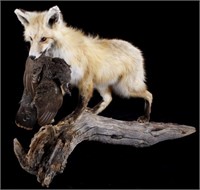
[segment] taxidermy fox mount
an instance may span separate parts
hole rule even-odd
[[[20,9],[14,11],[20,21],[24,27],[24,33],[25,41],[30,42],[30,48],[29,55],[31,59],[36,59],[44,53],[47,56],[63,58],[71,67],[71,84],[78,87],[81,101],[73,113],[72,113],[67,117],[69,122],[73,122],[83,111],[87,106],[89,101],[93,95],[93,90],[96,89],[102,97],[102,101],[90,110],[97,115],[104,110],[109,105],[112,100],[112,92],[124,98],[137,97],[144,98],[145,102],[145,106],[144,115],[138,118],[138,122],[147,122],[150,118],[152,99],[152,94],[147,89],[145,82],[145,77],[144,62],[142,54],[140,50],[128,42],[126,41],[115,39],[102,39],[98,37],[87,36],[81,31],[73,28],[69,26],[64,22],[62,14],[58,6],[54,6],[48,10],[41,12],[33,11],[33,12]]]

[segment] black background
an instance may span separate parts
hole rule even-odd
[[[17,137],[22,144],[27,148],[34,133],[38,128],[31,132],[16,127],[14,122],[15,116],[23,90],[22,80],[25,61],[28,54],[23,37],[23,27],[14,13],[15,8],[21,8],[27,10],[45,10],[57,4],[63,13],[64,19],[69,25],[82,29],[87,33],[107,38],[117,38],[129,41],[142,50],[145,59],[148,87],[154,96],[151,119],[153,121],[171,122],[193,126],[198,130],[195,134],[179,139],[159,143],[151,147],[138,149],[130,146],[109,145],[96,142],[83,142],[77,146],[70,156],[64,172],[55,177],[50,188],[168,188],[199,188],[199,117],[198,112],[199,98],[199,61],[198,57],[199,49],[199,2],[193,2],[69,2],[2,2],[1,19],[1,50],[2,103],[1,150],[2,188],[42,188],[40,184],[36,181],[36,177],[24,171],[20,166],[13,152],[13,139]],[[124,99],[114,96],[112,102],[102,115],[124,120],[135,120],[143,111],[143,99]],[[77,101],[77,90],[75,89],[72,97],[66,97],[64,105],[56,118],[59,119],[74,109]],[[99,96],[95,91],[91,105],[99,101]]]

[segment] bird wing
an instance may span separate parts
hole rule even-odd
[[[24,76],[23,78],[24,88],[28,90],[27,91],[31,93],[32,96],[34,96],[35,92],[35,88],[36,88],[39,82],[40,77],[41,79],[41,74],[43,66],[43,64],[41,64],[33,60],[28,57],[26,61]]]
[[[22,98],[20,102],[20,106],[18,110],[16,115],[15,122],[19,128],[20,127],[27,129],[32,129],[35,124],[37,120],[36,112],[36,108],[31,104],[32,100],[32,98],[31,94],[27,92],[26,88],[23,93],[23,94]]]
[[[34,64],[33,60],[32,60],[29,58],[27,58],[25,68],[23,79],[24,88],[30,93],[31,93],[32,97],[34,94],[34,87],[32,81],[33,63]]]
[[[51,64],[52,68],[51,70],[53,70],[55,74],[54,73],[54,78],[59,80],[60,84],[61,84],[61,88],[63,92],[63,96],[65,93],[70,95],[70,93],[71,95],[69,86],[71,79],[71,71],[70,67],[63,59],[57,58],[52,58],[52,60],[53,64]]]
[[[36,94],[34,98],[34,102],[37,109],[37,117],[39,125],[43,126],[51,123],[54,118],[56,115],[59,109],[62,105],[63,101],[63,97],[61,91],[56,85],[53,81],[47,81],[46,80],[45,85],[43,81],[39,84],[39,85],[36,91]]]

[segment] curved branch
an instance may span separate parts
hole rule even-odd
[[[136,147],[145,147],[150,146],[162,141],[179,138],[192,134],[196,131],[194,127],[169,123],[161,123],[153,122],[141,124],[136,121],[123,121],[92,114],[85,110],[82,115],[72,124],[68,125],[67,121],[63,121],[54,126],[48,125],[41,128],[38,133],[35,134],[31,142],[29,151],[26,153],[17,139],[14,139],[14,151],[22,168],[28,172],[37,176],[37,180],[44,186],[48,187],[56,174],[63,172],[67,162],[68,157],[76,146],[76,145],[85,140],[92,141],[99,141],[104,143],[108,143],[126,145],[130,145]]]

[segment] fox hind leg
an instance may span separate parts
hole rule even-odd
[[[145,90],[141,92],[133,92],[131,93],[131,97],[136,97],[143,98],[145,101],[144,115],[141,116],[136,120],[141,123],[149,122],[150,118],[151,108],[153,97],[151,93],[147,90]]]
[[[141,123],[148,122],[150,119],[151,108],[153,97],[151,93],[147,90],[145,89],[141,91],[135,90],[129,93],[129,97],[136,97],[143,98],[145,101],[144,115],[141,116],[136,120]],[[96,106],[91,109],[92,113],[98,114],[104,110],[110,103],[112,100],[111,88],[109,87],[102,87],[97,89],[100,94],[102,98],[102,101],[96,105]]]

